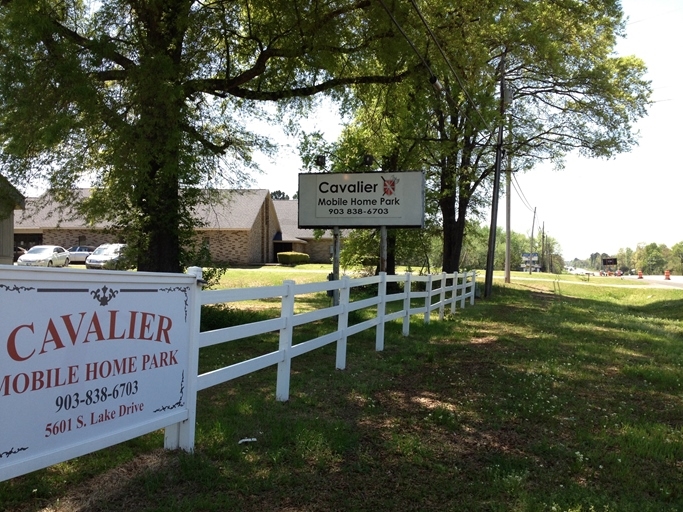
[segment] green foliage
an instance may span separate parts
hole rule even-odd
[[[305,5],[287,0],[188,2],[140,2],[129,0],[104,0],[99,2],[13,0],[0,4],[0,161],[7,176],[20,186],[34,185],[39,178],[62,196],[86,180],[94,185],[93,193],[76,205],[88,218],[107,222],[135,247],[139,270],[178,272],[182,267],[182,247],[190,241],[200,221],[193,216],[196,206],[208,199],[203,189],[243,185],[248,172],[256,167],[251,155],[257,149],[269,151],[273,144],[247,128],[254,119],[274,121],[261,102],[275,102],[295,115],[306,113],[311,95],[334,91],[341,98],[353,83],[390,82],[402,79],[407,65],[394,57],[399,49],[383,41],[391,37],[385,12],[377,6],[351,2]],[[376,60],[380,48],[386,60]]]
[[[340,264],[342,269],[365,268],[368,273],[374,274],[374,269],[370,270],[370,267],[375,267],[378,265],[379,253],[379,235],[376,230],[368,229],[353,230],[345,237],[340,255]]]
[[[670,260],[668,265],[670,269],[674,269],[681,275],[683,275],[683,241],[672,246],[671,251]]]
[[[278,263],[285,265],[291,265],[306,264],[310,262],[310,257],[307,253],[291,252],[279,252],[277,255]]]
[[[634,255],[636,267],[644,273],[649,275],[658,274],[664,274],[667,261],[665,254],[670,250],[663,245],[657,245],[655,242],[650,244],[639,244]]]
[[[467,221],[479,222],[490,208],[497,128],[504,123],[507,135],[503,144],[515,170],[530,169],[541,159],[552,160],[561,167],[563,155],[573,151],[602,158],[627,150],[636,143],[632,124],[645,114],[651,92],[642,61],[634,57],[614,57],[616,41],[624,29],[620,4],[615,0],[586,3],[568,2],[548,6],[545,2],[511,2],[501,0],[490,2],[427,3],[420,8],[448,60],[447,64],[408,3],[395,5],[394,15],[412,41],[417,41],[416,52],[426,57],[429,68],[391,87],[358,86],[358,97],[361,104],[334,153],[345,169],[363,149],[379,156],[382,169],[417,168],[426,170],[428,188],[426,197],[428,216],[442,226],[444,269],[454,271],[463,259],[473,259],[466,242]],[[515,100],[509,105],[502,104],[499,90],[504,79]],[[445,91],[435,96],[427,80],[431,71],[439,80]]]
[[[395,236],[395,245],[394,254],[396,265],[404,266],[413,269],[423,269],[429,272],[441,267],[441,247],[439,234],[429,229],[389,229],[389,233]],[[362,269],[366,274],[374,275],[379,267],[380,239],[379,229],[357,229],[350,232],[344,239],[340,256],[340,263],[343,269]]]
[[[635,268],[635,264],[634,253],[633,249],[629,248],[620,248],[616,256],[619,268],[623,273],[628,273]]]
[[[197,245],[196,243],[188,247],[184,247],[182,255],[185,269],[194,266],[202,268],[202,278],[205,282],[205,288],[215,288],[220,284],[221,280],[228,269],[227,263],[217,262],[213,260],[208,246],[204,243]]]
[[[255,313],[238,309],[222,304],[216,305],[206,305],[201,307],[200,331],[202,332],[229,327],[257,321],[261,319]]]
[[[288,200],[290,199],[288,195],[286,193],[279,190],[277,190],[270,193],[271,197],[271,199],[276,200]]]

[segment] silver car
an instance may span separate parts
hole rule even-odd
[[[19,257],[17,261],[17,266],[42,266],[46,267],[59,266],[65,267],[69,265],[70,261],[69,254],[63,247],[54,245],[38,245],[31,248],[24,254]]]
[[[103,244],[97,247],[93,253],[86,258],[85,265],[87,269],[124,269],[126,266],[123,256],[126,246],[126,244],[115,243],[117,244]]]
[[[84,264],[87,257],[95,251],[95,247],[91,246],[73,246],[68,248],[70,263],[79,263]]]

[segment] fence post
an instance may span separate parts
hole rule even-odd
[[[471,273],[472,277],[472,281],[470,299],[470,305],[474,305],[475,300],[476,280],[476,270],[472,270]]]
[[[336,369],[344,370],[346,366],[347,336],[346,331],[348,324],[348,309],[350,298],[350,278],[345,275],[342,279],[339,296],[339,306],[342,310],[338,316],[338,325],[337,329],[340,337],[337,342],[336,363]]]
[[[283,282],[286,290],[282,297],[281,306],[281,317],[284,321],[284,326],[280,329],[279,344],[279,348],[281,359],[277,367],[276,401],[287,401],[289,398],[289,394],[291,367],[291,361],[290,350],[292,345],[293,331],[293,322],[295,297],[293,288],[296,283],[292,280],[287,280]]]
[[[386,272],[379,272],[378,295],[379,301],[377,307],[377,317],[378,323],[376,329],[376,351],[382,351],[384,348],[385,314],[386,310]]]
[[[402,333],[405,337],[409,335],[410,317],[410,309],[411,301],[410,297],[411,293],[411,273],[406,272],[405,276],[404,287],[405,298],[404,299],[404,311]]]
[[[468,280],[469,272],[465,272],[463,275],[462,288],[462,292],[460,296],[460,307],[462,310],[465,306],[465,301],[468,295],[467,291],[468,287]]]
[[[196,424],[196,414],[197,392],[199,339],[201,310],[201,302],[199,298],[202,286],[202,267],[190,267],[186,270],[188,275],[194,275],[196,279],[196,284],[190,288],[189,299],[190,310],[189,323],[190,337],[188,351],[189,356],[188,373],[185,377],[186,406],[188,410],[188,420],[168,426],[164,430],[164,447],[169,450],[180,449],[190,452],[194,451],[194,443]]]
[[[444,316],[445,303],[446,297],[446,273],[442,271],[441,284],[439,299],[439,320],[443,320]]]
[[[451,301],[451,314],[455,314],[457,298],[458,282],[459,276],[457,271],[453,273],[452,284]]]
[[[431,311],[432,289],[432,282],[433,276],[429,273],[426,288],[425,306],[424,321],[425,325],[430,323]]]

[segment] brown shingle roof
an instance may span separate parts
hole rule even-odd
[[[66,204],[51,196],[49,192],[37,197],[26,198],[25,209],[22,214],[15,217],[15,230],[52,229],[52,228],[73,229],[81,229],[87,225],[86,221]],[[79,189],[75,191],[78,198],[88,197],[90,194],[90,189]],[[103,224],[96,226],[89,226],[95,228],[104,228]]]
[[[248,230],[252,228],[255,221],[264,202],[269,195],[269,191],[264,188],[254,190],[217,190],[207,204],[197,206],[194,213],[199,218],[204,220],[207,224],[202,229]],[[27,198],[26,203],[26,209],[23,215],[15,216],[15,229],[22,230],[32,230],[60,228],[65,229],[81,229],[87,226],[94,229],[107,227],[103,224],[88,226],[84,219],[68,207],[51,197],[47,193],[37,198]],[[75,192],[82,198],[87,197],[90,193],[90,189],[80,189]]]
[[[197,218],[203,219],[206,223],[201,229],[220,229],[247,230],[252,228],[255,221],[264,202],[269,197],[269,191],[265,189],[256,189],[252,190],[218,190],[215,196],[208,204],[198,205],[194,212]]]
[[[313,229],[302,229],[298,227],[298,200],[274,200],[273,202],[281,228],[283,241],[311,240],[315,238],[315,234]],[[323,234],[320,238],[328,241],[332,236],[329,230],[325,230]]]
[[[228,190],[224,189],[216,191],[208,203],[197,206],[194,213],[197,217],[204,220],[206,224],[199,229],[222,230],[248,230],[252,229],[261,209],[269,194],[268,189],[244,189]],[[86,227],[93,229],[103,229],[108,225],[100,224],[88,226],[83,218],[66,206],[59,207],[60,203],[46,193],[37,198],[27,198],[25,213],[15,216],[15,231],[27,231],[58,228],[65,229],[82,229]],[[315,238],[313,229],[298,229],[298,200],[275,200],[273,203],[283,242],[304,242]],[[90,195],[90,189],[78,189],[77,194],[81,199]],[[324,233],[323,239],[331,238],[328,231]]]

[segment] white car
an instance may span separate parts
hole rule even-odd
[[[103,244],[97,247],[93,253],[86,258],[85,265],[87,269],[124,269],[126,266],[125,262],[122,257],[126,247],[126,244],[116,243],[118,244]]]
[[[66,267],[70,264],[69,253],[63,247],[54,245],[38,245],[31,248],[24,254],[19,257],[17,261],[17,266],[42,266],[46,267],[59,266]]]

